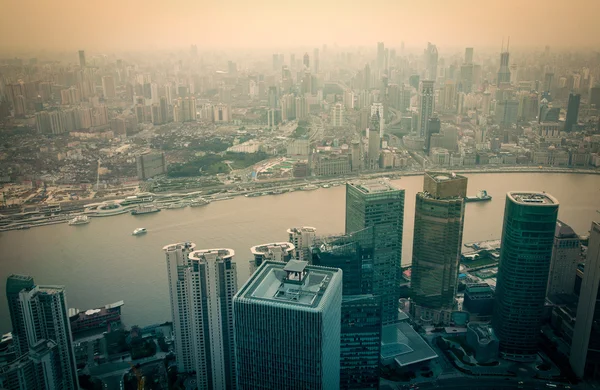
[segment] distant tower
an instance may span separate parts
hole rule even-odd
[[[84,50],[79,50],[78,55],[79,53],[79,63],[81,68],[85,68],[86,67],[86,63],[85,52]]]
[[[303,64],[305,68],[309,68],[310,66],[309,54],[307,53],[305,53],[303,57]]]
[[[465,64],[471,64],[473,63],[473,59],[474,49],[471,47],[465,49]]]
[[[536,358],[538,350],[538,343],[544,311],[546,292],[559,204],[557,200],[548,193],[522,192],[508,192],[506,199],[497,282],[495,297],[494,312],[492,324],[500,343],[500,352],[506,359],[520,361],[530,361]]]
[[[319,61],[320,63],[319,56],[319,49],[317,48],[315,48],[313,52],[313,70],[316,75],[319,71]]]
[[[250,272],[253,273],[259,268],[262,263],[268,260],[282,262],[287,262],[293,258],[295,251],[295,245],[289,242],[276,242],[274,243],[270,243],[257,245],[250,248],[253,258],[250,262]]]
[[[385,47],[383,42],[378,42],[377,45],[377,70],[382,72],[384,70],[385,60]]]
[[[573,125],[577,124],[578,120],[578,117],[580,102],[581,95],[579,94],[570,93],[569,95],[567,111],[565,120],[565,124],[564,131],[568,132],[572,131]]]
[[[377,115],[377,125],[376,129],[379,131],[379,135],[380,139],[383,139],[384,135],[385,127],[385,122],[384,107],[383,103],[373,103],[371,106],[371,117],[373,122],[373,117],[376,113]]]
[[[74,351],[64,286],[45,286],[35,285],[32,276],[12,275],[7,278],[6,293],[10,313],[17,356],[21,357],[44,348],[55,349],[58,356],[58,364],[53,369],[53,373],[43,373],[44,377],[50,378],[60,384],[57,388],[68,390],[75,390],[79,388]]]
[[[115,79],[111,76],[103,76],[102,79],[103,94],[105,98],[114,98],[116,95]]]
[[[181,372],[195,372],[199,388],[212,390],[223,389],[236,389],[236,384],[233,317],[233,297],[237,290],[237,276],[236,265],[233,261],[234,251],[230,249],[211,249],[194,251],[195,243],[181,243],[164,246],[167,264],[172,315],[178,367]]]
[[[425,51],[427,68],[425,77],[430,80],[436,81],[437,77],[438,55],[438,51],[436,46],[428,42],[427,50]]]
[[[429,121],[429,119],[433,113],[434,107],[434,99],[435,95],[434,90],[434,81],[428,80],[423,80],[420,84],[419,120],[419,128],[418,135],[424,138],[427,134],[427,128]]]
[[[579,377],[598,378],[598,356],[596,347],[600,341],[600,333],[597,328],[600,317],[600,301],[599,297],[600,271],[600,223],[594,221],[591,227],[587,255],[579,298],[569,360],[575,374]]]
[[[368,155],[367,157],[369,162],[367,167],[370,169],[374,169],[378,168],[379,164],[380,149],[381,145],[381,140],[379,127],[380,119],[379,115],[379,111],[375,111],[371,116],[371,120],[370,125],[368,129]]]
[[[550,297],[555,294],[569,294],[573,292],[575,280],[574,276],[576,273],[578,264],[581,262],[581,247],[579,237],[570,226],[561,221],[557,221],[555,234],[547,288],[547,296]]]
[[[435,323],[450,323],[450,315],[454,309],[462,242],[465,209],[464,200],[467,188],[467,178],[463,176],[433,173],[427,172],[424,177],[423,191],[416,194],[415,222],[414,229],[411,286],[411,296],[413,301],[410,306],[411,313],[415,319]],[[432,236],[437,238],[431,241]]]
[[[290,389],[294,388],[319,389],[340,389],[340,343],[342,288],[342,271],[335,268],[311,266],[305,261],[293,260],[287,263],[266,261],[234,297],[235,335],[238,385],[240,389]]]
[[[314,242],[316,235],[316,228],[312,227],[305,226],[303,227],[295,228],[291,228],[287,230],[289,238],[289,242],[295,246],[293,257],[298,260],[310,261],[311,259],[310,249]]]
[[[503,47],[502,50],[500,60],[500,67],[497,76],[497,86],[500,86],[502,84],[510,84],[511,80],[511,73],[509,67],[509,56],[508,45],[505,52]]]

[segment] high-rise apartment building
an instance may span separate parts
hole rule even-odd
[[[565,125],[564,130],[568,132],[572,131],[573,126],[577,124],[578,120],[578,117],[580,102],[581,95],[579,94],[570,93],[569,95],[567,111],[565,121]]]
[[[435,96],[434,85],[434,81],[430,80],[423,80],[420,85],[419,118],[419,126],[418,135],[424,138],[427,133],[427,126],[430,118],[433,113],[434,107],[434,100]]]
[[[233,250],[222,248],[218,249],[196,250],[194,243],[178,243],[164,247],[167,265],[172,318],[178,368],[181,372],[196,372],[197,386],[202,389],[236,389],[236,380],[233,317],[233,298],[237,290],[237,273]]]
[[[115,98],[116,94],[116,90],[115,81],[113,77],[114,76],[103,76],[102,78],[102,82],[103,94],[105,98]]]
[[[473,63],[473,59],[474,49],[472,48],[466,48],[465,51],[465,64],[471,64]]]
[[[346,213],[345,230],[346,234],[357,232],[370,227],[374,229],[373,233],[375,238],[372,269],[373,275],[373,281],[372,294],[382,297],[382,324],[388,324],[395,323],[397,319],[398,301],[400,297],[401,263],[404,208],[404,190],[396,188],[386,181],[368,181],[364,182],[346,183]]]
[[[331,125],[334,127],[342,127],[344,123],[344,107],[341,103],[337,103],[332,107],[331,112]]]
[[[528,361],[535,359],[543,315],[550,264],[559,205],[558,201],[549,194],[541,192],[508,192],[506,199],[496,291],[493,320],[493,327],[500,341],[500,352],[507,359],[519,361]]]
[[[12,325],[14,342],[18,358],[29,354],[30,358],[34,358],[36,353],[42,353],[44,345],[50,349],[55,349],[56,359],[52,365],[55,372],[49,373],[43,373],[45,380],[59,384],[58,388],[66,390],[75,390],[79,388],[76,365],[64,286],[45,286],[35,285],[33,278],[29,276],[12,275],[7,278],[6,292]],[[55,347],[48,344],[52,342]]]
[[[268,243],[254,246],[250,248],[253,258],[250,262],[250,272],[252,273],[256,271],[264,261],[271,260],[269,261],[287,262],[293,258],[295,251],[295,247],[293,243],[289,242],[277,242],[273,243]]]
[[[429,172],[424,175],[423,191],[416,194],[416,201],[413,246],[411,282],[411,294],[412,300],[410,308],[413,319],[436,323],[448,323],[455,304],[455,297],[457,289],[459,265],[461,252],[465,209],[464,200],[467,188],[467,177]]]
[[[574,372],[578,377],[596,380],[600,377],[600,293],[599,289],[600,283],[600,223],[593,221],[590,233],[589,242],[584,274],[580,292],[569,360]]]
[[[316,228],[312,227],[304,226],[297,228],[291,228],[287,230],[288,236],[289,237],[288,241],[294,245],[294,249],[293,258],[297,260],[311,261],[311,257],[310,249],[315,241],[316,233]]]
[[[79,56],[79,63],[81,68],[85,68],[86,66],[86,62],[85,51],[83,50],[79,50],[78,54]]]
[[[579,237],[570,226],[561,221],[557,221],[554,237],[554,240],[546,295],[550,297],[555,294],[571,294],[573,291],[577,267],[581,260],[581,247]]]
[[[309,265],[304,261],[292,260],[286,263],[268,261],[263,263],[234,297],[235,332],[238,388],[251,390],[259,388],[270,389],[300,388],[305,389],[340,389],[340,338],[342,291],[342,270]]]
[[[60,373],[60,364],[59,355],[57,351],[57,345],[54,341],[44,340],[40,340],[38,343],[30,347],[28,352],[15,360],[7,364],[0,367],[0,388],[10,390],[35,390],[39,389],[44,390],[63,389]]]

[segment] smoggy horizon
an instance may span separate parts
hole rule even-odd
[[[569,2],[569,12],[544,0],[534,0],[524,3],[519,0],[508,0],[477,6],[466,0],[409,2],[405,1],[374,0],[367,5],[328,3],[311,0],[293,4],[268,0],[253,2],[250,7],[246,1],[233,0],[224,5],[213,1],[176,0],[167,2],[133,0],[121,3],[117,0],[108,0],[94,5],[70,0],[47,2],[7,0],[0,18],[0,51],[43,50],[47,51],[94,50],[153,50],[184,49],[195,43],[199,50],[230,49],[253,49],[332,46],[371,47],[381,40],[389,47],[399,47],[403,41],[407,48],[423,48],[429,41],[441,48],[458,48],[468,46],[478,48],[500,48],[510,35],[511,48],[542,47],[547,45],[554,49],[598,48],[600,44],[600,28],[594,21],[595,0],[573,0]]]

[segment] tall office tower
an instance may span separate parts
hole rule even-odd
[[[276,242],[274,243],[268,243],[254,246],[250,248],[253,258],[250,262],[250,272],[253,273],[259,268],[262,263],[268,260],[280,262],[287,262],[293,258],[295,251],[295,245],[290,242]]]
[[[438,117],[436,116],[437,117],[433,117],[429,118],[429,122],[427,128],[427,133],[424,142],[424,148],[426,153],[429,153],[430,148],[431,144],[431,138],[432,134],[439,134],[441,130],[441,123]]]
[[[581,260],[581,247],[579,237],[570,226],[561,221],[557,221],[554,237],[554,241],[546,295],[550,297],[555,294],[570,294],[573,292],[577,267]]]
[[[18,357],[28,354],[35,353],[42,343],[52,342],[56,344],[57,360],[54,373],[56,382],[60,384],[57,388],[68,390],[74,390],[79,389],[76,365],[64,286],[45,286],[35,285],[32,276],[12,275],[7,278],[6,293],[13,331],[13,336]]]
[[[529,361],[535,358],[543,314],[554,236],[559,205],[558,201],[549,194],[532,192],[508,192],[506,199],[495,300],[493,320],[492,324],[500,342],[500,352],[506,359],[520,361]]]
[[[471,93],[473,90],[473,64],[462,64],[460,73],[461,79],[461,92],[467,93]]]
[[[346,213],[345,230],[346,234],[357,232],[369,227],[373,227],[374,240],[372,295],[382,296],[382,324],[394,324],[397,320],[398,300],[400,296],[402,241],[404,209],[404,190],[393,187],[388,181],[368,181],[364,182],[348,183],[346,187]]]
[[[151,89],[151,94],[152,104],[159,104],[160,100],[158,84],[156,83],[151,83],[150,87]]]
[[[293,258],[297,260],[307,261],[311,262],[311,256],[310,249],[313,245],[316,235],[316,228],[312,227],[305,226],[297,228],[291,228],[287,230],[288,235],[289,239],[288,241],[293,244],[294,247]]]
[[[316,75],[319,71],[319,49],[317,48],[315,48],[313,52],[313,70]]]
[[[79,64],[81,68],[85,68],[86,66],[86,61],[85,54],[84,50],[79,50],[78,55],[79,53]]]
[[[15,103],[13,107],[14,109],[14,116],[17,117],[22,117],[25,115],[27,106],[26,104],[26,100],[25,96],[21,95],[17,95],[15,99]]]
[[[381,72],[384,70],[385,60],[385,50],[384,43],[382,42],[378,42],[377,45],[377,70]]]
[[[437,46],[428,42],[427,50],[426,48],[425,53],[426,65],[427,67],[425,77],[427,79],[435,81],[437,78],[438,54]]]
[[[337,103],[332,107],[331,112],[331,123],[333,127],[342,127],[344,123],[344,108],[342,104],[341,103]]]
[[[236,384],[233,312],[233,298],[237,290],[237,273],[233,250],[222,248],[195,251],[195,243],[178,243],[164,247],[168,271],[169,287],[178,369],[182,372],[196,372],[198,389],[236,389]]]
[[[381,140],[379,128],[379,113],[375,112],[371,117],[371,121],[370,126],[367,130],[368,130],[368,153],[367,157],[368,161],[367,168],[370,169],[375,169],[379,167],[379,163]]]
[[[565,125],[564,130],[568,132],[572,131],[573,125],[577,124],[578,120],[578,117],[580,102],[581,95],[579,94],[570,93],[569,95],[567,111],[565,121]]]
[[[500,63],[500,67],[497,76],[497,86],[500,86],[502,84],[509,84],[511,81],[511,73],[509,67],[509,54],[508,50],[501,52]]]
[[[542,92],[550,92],[553,86],[553,83],[554,73],[545,73],[544,76],[544,84],[543,82]]]
[[[379,132],[379,136],[381,140],[384,136],[385,122],[384,107],[383,103],[373,103],[371,106],[371,124],[374,125],[374,123],[376,128]],[[376,115],[376,120],[374,117]],[[377,123],[374,122],[375,119]]]
[[[165,123],[169,122],[169,113],[167,100],[168,99],[164,96],[160,98],[160,105],[159,103],[160,110],[160,114],[162,121],[161,123]]]
[[[471,64],[473,63],[473,59],[474,49],[472,48],[466,48],[465,51],[465,61],[464,59],[465,64]]]
[[[495,117],[496,123],[503,127],[510,127],[517,123],[518,118],[519,104],[519,100],[502,100],[496,102]]]
[[[361,143],[360,141],[354,140],[351,145],[351,169],[354,173],[355,172],[360,170],[362,166],[361,153]]]
[[[102,82],[103,94],[105,98],[114,98],[116,95],[115,79],[111,76],[103,76],[102,78]]]
[[[364,74],[363,89],[365,90],[369,90],[371,87],[371,72],[369,64],[366,64],[364,70]]]
[[[434,85],[434,81],[428,80],[424,80],[420,82],[420,86],[419,117],[419,130],[418,135],[424,138],[427,133],[427,126],[429,122],[429,119],[433,113],[434,107],[434,100],[435,96]]]
[[[412,302],[410,306],[411,314],[415,320],[437,323],[449,323],[451,313],[455,305],[460,257],[461,253],[465,209],[464,200],[467,189],[467,177],[428,172],[424,176],[423,191],[416,194],[416,201],[413,246],[411,284],[411,292]]]
[[[456,86],[453,80],[446,80],[440,95],[440,102],[441,110],[446,111],[451,111],[455,110],[456,106]]]
[[[278,107],[279,96],[278,89],[276,86],[270,86],[268,90],[268,104],[270,109],[277,109]]]
[[[305,53],[303,57],[303,64],[306,69],[308,69],[310,66],[309,54],[307,53]]]
[[[306,261],[291,260],[287,263],[267,261],[254,273],[234,298],[235,333],[238,389],[290,389],[294,388],[313,389],[336,389],[340,387],[340,340],[342,289],[342,270],[309,265]]]
[[[299,120],[306,119],[308,116],[309,111],[308,110],[308,106],[307,99],[303,96],[299,96],[295,98],[296,112],[296,118]]]
[[[569,360],[575,374],[581,378],[589,378],[597,380],[600,375],[600,327],[600,293],[599,289],[600,279],[600,223],[594,221],[591,226],[586,263],[579,298]]]

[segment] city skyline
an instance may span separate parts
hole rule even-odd
[[[388,45],[400,46],[402,42],[416,46],[424,46],[429,40],[440,47],[479,46],[498,46],[509,37],[514,46],[550,46],[559,48],[593,47],[600,42],[599,28],[594,20],[593,6],[594,0],[576,0],[569,3],[570,8],[582,11],[565,13],[560,7],[548,7],[546,1],[536,0],[525,3],[514,0],[499,2],[488,2],[483,6],[474,6],[471,2],[460,0],[439,3],[431,1],[412,3],[379,0],[369,4],[373,11],[369,18],[365,17],[364,6],[357,3],[323,3],[312,0],[297,4],[267,0],[255,2],[252,7],[245,7],[245,3],[238,0],[223,4],[178,0],[173,3],[130,1],[124,3],[112,0],[103,3],[102,7],[81,6],[70,0],[47,3],[43,2],[10,0],[4,5],[0,23],[0,34],[11,37],[11,41],[0,42],[0,49],[21,48],[52,50],[95,49],[150,49],[182,47],[197,43],[199,47],[220,48],[256,48],[307,45],[371,45],[382,40]],[[562,25],[578,25],[577,30],[547,29],[547,21],[560,20]],[[420,19],[426,17],[430,28],[423,34]],[[309,29],[297,29],[308,22]],[[538,39],[540,30],[544,30],[543,39]],[[28,15],[18,19],[13,15]],[[13,34],[18,28],[21,34]]]

